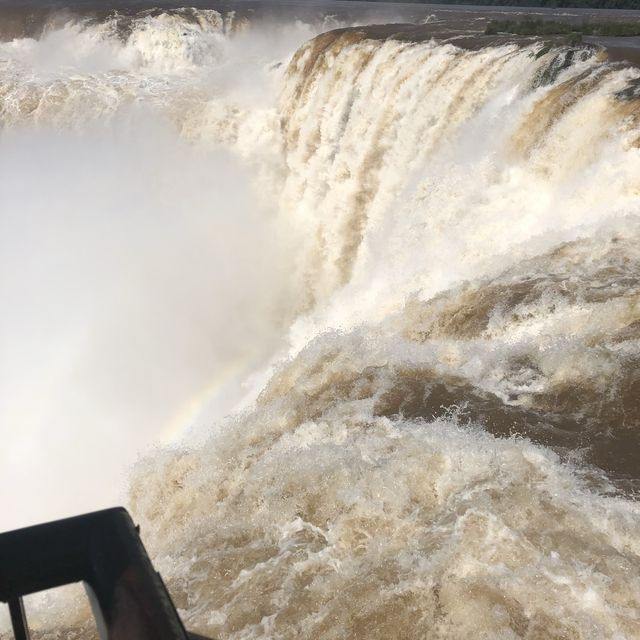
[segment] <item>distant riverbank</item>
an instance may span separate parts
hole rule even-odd
[[[454,5],[464,5],[502,7],[533,8],[541,8],[556,9],[567,8],[590,9],[618,9],[633,10],[638,9],[638,0],[483,0],[481,3],[476,0],[452,0],[447,4]],[[415,0],[422,4],[439,4],[428,0]]]

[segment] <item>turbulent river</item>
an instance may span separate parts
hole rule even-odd
[[[111,504],[127,485],[127,502],[188,628],[218,639],[640,639],[640,208],[640,69],[611,61],[598,47],[544,48],[540,42],[461,47],[435,39],[388,37],[391,29],[352,27],[334,16],[321,21],[258,21],[226,11],[183,9],[113,13],[83,18],[58,12],[31,33],[5,34],[0,46],[0,410],[2,529]],[[54,605],[34,603],[36,638],[91,638],[85,608],[72,599],[60,606],[53,631],[37,620]]]

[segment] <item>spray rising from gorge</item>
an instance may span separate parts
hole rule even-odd
[[[88,468],[109,457],[112,484],[139,449],[163,438],[174,445],[148,454],[132,475],[129,503],[188,627],[218,638],[538,638],[640,638],[640,509],[634,498],[640,481],[640,72],[588,47],[543,50],[540,44],[463,48],[430,40],[407,41],[387,27],[332,29],[342,24],[261,24],[211,11],[179,10],[57,22],[34,37],[0,43],[0,168],[9,179],[0,184],[0,296],[13,313],[3,317],[2,412],[6,483],[26,466],[43,477],[30,498],[43,505],[79,472],[87,476],[87,496],[64,493],[56,508],[92,508],[91,498],[111,499],[112,489],[93,481]],[[82,608],[60,626],[75,637],[89,637]],[[66,453],[82,451],[80,468]],[[44,486],[54,472],[62,485]],[[1,521],[13,525],[10,506]]]

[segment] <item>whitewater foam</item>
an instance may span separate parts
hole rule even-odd
[[[637,69],[607,62],[593,47],[551,49],[510,44],[470,50],[434,41],[387,38],[383,28],[338,30],[316,35],[311,25],[258,26],[215,13],[184,10],[58,24],[41,37],[0,44],[0,164],[3,171],[3,260],[2,299],[16,311],[5,318],[2,381],[16,466],[2,465],[6,474],[31,463],[46,475],[51,460],[95,437],[96,428],[126,452],[171,431],[186,412],[197,428],[179,446],[149,453],[134,472],[129,503],[188,626],[213,637],[236,638],[622,638],[640,638],[640,511],[632,496],[638,490],[640,297],[640,165]],[[71,637],[92,637],[81,612],[58,627]],[[97,428],[96,398],[106,417]]]

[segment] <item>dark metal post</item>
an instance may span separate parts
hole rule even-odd
[[[8,600],[8,602],[13,630],[15,640],[30,640],[30,634],[28,628],[22,596]]]

